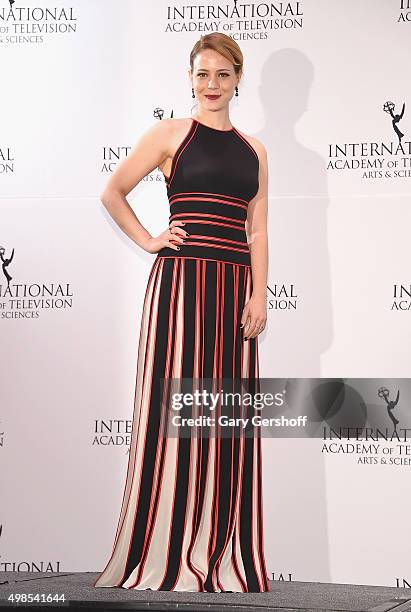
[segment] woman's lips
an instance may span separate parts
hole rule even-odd
[[[206,95],[206,98],[211,100],[215,100],[219,98],[221,96],[219,95]]]

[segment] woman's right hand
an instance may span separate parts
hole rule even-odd
[[[151,237],[144,246],[145,250],[150,253],[157,253],[164,247],[172,248],[175,250],[180,250],[179,243],[185,244],[183,238],[189,235],[182,227],[186,224],[182,221],[177,221],[173,220],[168,228],[157,237]]]

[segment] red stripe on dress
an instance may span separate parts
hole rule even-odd
[[[240,503],[242,490],[242,486],[244,466],[245,444],[245,438],[242,430],[239,440],[239,460],[238,464],[239,480],[236,504],[236,522],[233,533],[232,558],[232,563],[235,572],[244,592],[248,591],[246,579],[246,576],[243,577],[237,561],[236,550],[237,540],[240,536],[239,532],[240,526],[239,522],[240,516]],[[248,270],[244,270],[241,289],[241,297],[243,308],[244,309],[246,298],[246,293],[247,279],[249,272]],[[240,330],[240,380],[243,376],[244,348],[242,333]]]
[[[245,446],[246,439],[243,434],[240,439],[242,443],[241,448],[241,461],[240,476],[239,499],[241,502],[242,496],[242,489],[244,468]],[[237,564],[236,556],[235,547],[233,547],[233,560],[234,566],[238,573],[239,578],[243,583],[244,592],[248,592],[247,582],[242,579],[240,571]],[[247,282],[248,274],[245,272],[244,276],[243,295],[245,296],[244,303],[245,304],[247,300]],[[244,353],[243,348],[243,342],[241,342],[241,364],[243,364]],[[236,536],[239,538],[241,537],[240,530],[240,524],[238,524],[238,537],[236,532]],[[240,518],[240,504],[238,510],[238,518]],[[247,359],[249,363],[250,354],[249,351],[247,352],[248,357]],[[245,571],[244,563],[243,566]],[[237,524],[236,529],[237,531]]]
[[[234,504],[234,512],[233,509],[233,503],[234,469],[234,428],[232,428],[231,449],[232,449],[231,462],[230,494],[229,497],[229,507],[228,516],[229,516],[227,528],[225,541],[221,551],[215,562],[216,571],[218,584],[221,590],[224,591],[222,584],[219,578],[219,570],[221,563],[222,557],[224,556],[227,547],[232,537],[232,531],[235,521],[235,510],[236,506]],[[237,483],[237,490],[238,488],[238,481]]]
[[[222,199],[212,198],[200,198],[190,197],[186,197],[184,198],[176,198],[172,200],[171,204],[175,204],[177,202],[186,202],[184,201],[190,202],[190,203],[195,201],[208,202],[217,202],[227,204],[227,205],[241,208],[245,210],[247,210],[247,206],[242,204],[233,203]]]
[[[223,372],[223,357],[224,335],[224,317],[225,295],[225,264],[221,261],[221,275],[222,287],[223,287],[221,304],[222,304],[221,308],[220,325],[220,334],[219,338],[220,346],[220,375],[222,378]],[[221,245],[217,248],[229,248],[227,247],[222,247]]]
[[[215,219],[223,219],[231,222],[232,223],[237,223],[241,225],[241,228],[236,227],[236,229],[241,229],[245,228],[245,221],[237,220],[227,217],[219,215],[207,213],[174,213],[170,215],[170,220],[179,217],[197,217]],[[192,221],[195,222],[206,222],[200,220],[198,221]]]
[[[233,471],[234,461],[234,429],[232,429],[231,447],[232,451],[231,460],[231,467],[230,489],[229,498],[228,521],[224,544],[220,553],[216,559],[214,565],[217,582],[220,589],[224,591],[222,583],[220,581],[218,571],[221,559],[224,554],[226,548],[230,537],[231,527],[233,523],[232,508],[233,486],[233,479],[234,475]],[[220,371],[222,376],[223,370],[223,356],[224,334],[224,317],[225,295],[225,291],[222,292],[222,304],[221,313],[222,311],[220,330],[220,346],[221,350],[220,359]],[[224,263],[222,263],[222,286],[225,287],[225,276],[226,272]],[[227,336],[226,341],[229,341],[229,333],[227,330]],[[231,378],[235,379],[233,370]]]
[[[180,192],[173,194],[169,197],[169,199],[170,203],[175,197],[183,195],[199,195],[214,196],[218,196],[225,199],[229,198],[229,199],[247,204],[249,203],[248,201],[241,198],[234,197],[227,194],[222,194],[211,192]]]
[[[172,329],[176,329],[178,324],[178,302],[182,289],[183,270],[182,261],[177,264],[177,259],[174,263],[172,283],[172,299],[170,300],[168,341],[166,373],[165,378],[171,374],[170,378],[173,379],[174,370],[170,366],[171,361],[170,356],[172,354],[170,349],[173,335],[170,329],[170,320],[172,323]],[[169,538],[165,567],[165,572],[160,586],[162,585],[167,573],[169,560],[170,542]],[[162,405],[162,415],[166,415],[167,411],[164,407],[164,390],[167,388],[164,379],[164,385]],[[175,495],[177,479],[177,468],[175,472],[174,492],[172,505],[174,508]],[[164,466],[162,463],[161,468],[161,478],[159,490],[161,493],[164,471]],[[165,451],[164,458],[166,455],[167,447],[169,436],[165,436]],[[179,441],[176,451],[176,469],[178,465],[178,459]],[[154,521],[156,520],[159,503],[156,503],[156,509]],[[168,531],[170,534],[172,525],[170,522]],[[177,291],[177,282],[179,282],[179,290]],[[175,297],[177,292],[177,299]],[[145,558],[144,565],[146,560]]]
[[[258,466],[257,470],[258,476],[258,510],[259,514],[258,529],[258,551],[260,560],[260,564],[263,572],[262,581],[265,589],[269,591],[267,569],[265,564],[264,551],[263,507],[262,490],[262,457],[261,440],[259,437],[257,451],[258,457],[257,462]]]
[[[254,476],[252,479],[251,488],[251,515],[250,519],[251,543],[252,559],[255,573],[258,583],[260,592],[262,591],[261,578],[260,572],[258,571],[255,557],[254,548],[254,523],[258,521],[258,517],[255,516],[255,507],[254,480],[256,476],[257,471],[257,467],[254,460],[254,449],[256,442],[255,435],[252,439],[252,472]]]
[[[158,276],[158,272],[161,268],[156,261],[150,273],[147,285],[143,305],[147,300],[149,289],[151,290],[151,299],[149,312],[152,312],[152,306],[155,293],[156,281],[152,285],[152,280],[154,275]],[[136,381],[134,397],[134,407],[132,421],[133,424],[136,410],[137,385],[139,370],[139,365],[138,361],[142,348],[142,343],[143,329],[139,336],[139,343],[137,352],[136,375]],[[117,543],[118,537],[120,531],[119,527],[121,518],[121,512],[120,514],[117,526],[115,540],[113,548],[113,552]],[[131,455],[131,451],[129,454],[126,474],[130,473],[129,472]],[[126,486],[125,485],[121,507],[123,508],[126,490]],[[150,320],[149,322],[147,332],[147,339],[150,335]],[[130,486],[129,497],[132,490],[132,486]],[[145,350],[147,354],[147,344],[146,342]],[[127,478],[126,483],[127,485]]]
[[[185,240],[184,245],[199,246],[203,246],[211,248],[228,250],[232,251],[236,251],[242,253],[249,253],[249,249],[240,249],[233,247],[228,246],[211,244],[204,242],[193,242]]]
[[[208,551],[208,569],[209,567],[209,562],[213,552],[217,535],[218,512],[219,502],[219,492],[218,481],[219,467],[218,458],[219,448],[218,437],[218,416],[215,415],[215,429],[217,433],[214,433],[215,442],[214,459],[214,480],[213,495],[214,503],[212,511],[212,524],[209,536]],[[219,346],[218,342],[219,334],[219,317],[220,311],[219,304],[221,288],[220,283],[220,277],[221,263],[217,261],[216,268],[216,284],[215,325],[214,348],[213,377],[213,383],[218,380],[219,374],[218,368],[219,354]],[[215,588],[214,577],[214,571],[211,574],[211,581],[213,589]]]
[[[149,513],[146,528],[145,536],[142,553],[136,580],[132,587],[137,586],[141,580],[146,562],[152,537],[159,504],[154,502],[158,501],[158,494],[161,490],[161,486],[163,477],[163,466],[160,464],[160,482],[157,481],[157,485],[154,497],[151,494]],[[168,324],[168,333],[167,337],[168,341],[166,356],[165,372],[163,389],[163,396],[162,405],[164,405],[164,397],[167,387],[165,380],[169,378],[170,374],[170,366],[172,354],[171,349],[173,325],[173,317],[175,306],[175,301],[177,286],[178,269],[181,264],[179,258],[176,258],[173,269],[172,286],[169,311]],[[156,452],[156,458],[161,456],[161,446],[165,444],[165,452],[166,454],[168,437],[163,435],[163,439],[158,438],[157,443],[157,449],[160,448],[160,452]],[[177,447],[176,462],[178,461],[178,445]],[[163,407],[162,413],[165,412]],[[160,432],[161,430],[161,422],[160,424]]]
[[[144,462],[140,462],[139,470],[138,487],[138,491],[136,495],[136,502],[131,532],[131,537],[129,543],[127,554],[125,558],[125,566],[122,578],[120,582],[121,583],[126,579],[125,572],[130,554],[135,524],[136,520],[136,516],[138,508],[138,503],[140,496],[140,488],[142,475],[143,463]],[[157,283],[161,283],[161,279],[163,272],[164,264],[161,268],[161,274],[156,277],[156,281],[154,287],[154,292],[158,291],[157,290]],[[147,420],[147,425],[146,429],[144,433],[144,455],[146,446],[147,439],[147,435],[148,419]],[[132,485],[133,485],[136,472],[135,467],[135,463],[134,461],[133,470]],[[156,325],[153,325],[154,333],[154,344],[156,340]],[[153,380],[151,377],[150,384],[150,393],[149,397],[151,398],[151,392]],[[147,357],[147,351],[150,344],[149,340],[146,344],[146,353],[145,357]],[[156,317],[159,311],[156,308]],[[136,448],[136,452],[135,459],[137,455],[137,446]],[[126,514],[125,512],[124,519],[125,519]],[[151,326],[150,329],[151,332]]]
[[[176,154],[180,148],[183,144],[186,139],[189,135],[191,130],[194,129],[190,137],[181,150],[178,154],[177,158],[174,156],[172,160],[170,177],[165,177],[167,182],[167,188],[170,187],[177,168],[178,162],[183,152],[186,148],[193,138],[197,130],[197,124],[193,127],[193,123],[191,123],[190,127],[187,132],[176,151]],[[174,168],[172,167],[174,163]]]
[[[199,473],[198,469],[199,463],[199,454],[198,452],[199,444],[197,441],[196,469],[193,490],[193,495],[194,501],[192,514],[190,542],[186,552],[186,561],[187,565],[197,580],[198,588],[198,592],[204,592],[204,587],[202,578],[192,564],[190,557],[194,540],[193,540],[198,510]],[[199,282],[199,266],[200,260],[197,260],[195,268],[195,310],[194,333],[194,354],[192,380],[198,379],[199,363],[199,343],[200,339],[199,326],[200,317]],[[192,446],[192,435],[190,438],[190,466],[191,468]],[[189,474],[191,474],[191,470],[189,467]],[[190,483],[187,488],[190,490]],[[183,534],[183,544],[185,535]]]
[[[262,482],[262,456],[261,439],[259,439],[258,446],[258,475],[259,505],[258,512],[259,510],[259,554],[261,566],[264,573],[263,578],[263,583],[265,588],[269,593],[270,589],[268,579],[268,574],[265,562],[264,552],[264,537],[263,514],[263,505]],[[258,343],[256,340],[255,349],[255,372],[256,376],[259,376],[259,367],[260,369]]]
[[[236,503],[236,507],[237,511],[236,515],[236,519],[239,519],[240,511],[240,503],[242,490],[242,486],[244,466],[245,442],[244,435],[241,435],[239,441],[240,441],[239,450],[239,478],[238,491]],[[248,592],[246,577],[241,575],[240,569],[238,565],[236,554],[236,548],[237,538],[239,538],[239,521],[236,520],[236,522],[233,534],[232,557],[232,563],[237,577],[240,582],[244,592]]]
[[[203,220],[199,219],[197,220],[188,220],[189,223],[195,224],[199,224],[216,225],[231,228],[229,229],[234,229],[238,231],[245,231],[245,226],[239,227],[231,224],[218,222],[210,220]],[[181,213],[177,215],[173,215],[176,216],[185,217],[184,213]]]
[[[224,261],[225,265],[240,266],[247,268],[251,268],[250,264],[243,264],[235,262]],[[202,262],[203,261],[210,261],[214,262],[221,261],[223,260],[217,259],[207,258],[201,257]],[[184,255],[184,259],[194,259],[196,260],[200,258],[196,257],[193,257]],[[158,256],[162,259],[175,258],[175,256]]]
[[[252,541],[251,546],[252,560],[256,577],[259,585],[260,593],[263,589],[261,587],[261,575],[257,568],[254,550],[254,523],[259,520],[255,515],[255,505],[254,482],[254,477],[251,484],[251,504],[250,502],[251,512],[250,522],[251,538]],[[251,345],[248,351],[248,380],[255,378],[255,369],[252,373],[251,368],[254,360],[251,357]],[[254,460],[254,454],[256,441],[256,437],[251,438],[252,444],[252,472],[257,473],[257,467]],[[249,293],[251,293],[252,278],[250,275],[249,280]],[[249,342],[253,341],[249,338]],[[254,361],[254,369],[255,367],[255,359]]]
[[[223,376],[223,353],[224,331],[224,317],[225,295],[225,266],[223,262],[220,262],[219,266],[221,275],[221,284],[222,288],[221,297],[221,306],[219,314],[219,328],[218,341],[219,345],[218,358],[218,381],[222,380]],[[221,450],[221,428],[218,424],[218,434],[216,440],[216,446],[218,449],[218,463],[216,473],[217,473],[218,493],[218,510],[220,507],[220,487],[219,487],[221,472],[220,462]],[[217,541],[217,537],[219,513],[217,513],[215,536],[213,543],[213,547],[212,554],[214,554]],[[221,589],[221,586],[218,579],[217,570],[217,560],[215,560],[212,574]],[[219,410],[219,417],[221,413]]]
[[[184,346],[185,314],[183,306],[180,324],[182,328],[182,342],[180,364],[180,373],[183,371]],[[191,483],[192,441],[192,436],[190,436],[190,451],[188,461],[188,476],[187,491],[190,492],[192,490]],[[181,259],[180,294],[182,293],[185,302],[185,264],[183,259]],[[186,503],[184,513],[184,524],[182,532],[182,537],[181,546],[183,552],[183,547],[185,538],[187,523],[187,512],[188,502],[190,495],[186,495]],[[181,573],[182,559],[182,555],[180,555],[180,559],[178,571],[174,582],[171,588],[173,591],[178,581]],[[171,528],[170,530],[170,535],[166,568],[162,583],[163,583],[168,572],[168,564],[169,552],[171,544]],[[174,508],[174,503],[177,480],[177,468],[176,470],[175,489],[174,493],[173,506]],[[177,303],[177,322],[179,315],[179,306]],[[187,564],[189,567],[188,559],[186,556]],[[178,451],[177,453],[177,465],[178,463]],[[197,579],[199,577],[193,572]],[[180,381],[182,377],[180,374]],[[194,345],[194,351],[195,349],[195,343]],[[193,362],[193,368],[194,366],[194,360]]]
[[[122,520],[121,519],[122,515],[121,511],[119,517],[114,544],[110,558],[105,567],[94,584],[94,586],[105,572],[113,559],[119,536],[122,530],[127,512],[127,508],[131,494],[133,490],[133,486],[135,473],[135,461],[137,454],[137,440],[136,443],[136,452],[134,458],[133,469],[130,487],[128,494],[126,507],[124,507],[124,502],[127,486],[131,456],[131,452],[129,453],[128,464],[126,475],[126,481],[124,487],[123,499],[121,509],[125,508]],[[145,293],[145,300],[147,299],[149,288],[151,291],[151,298],[149,312],[152,312],[152,308],[158,277],[162,273],[163,266],[155,262],[151,270]],[[140,353],[141,339],[142,335],[140,332],[139,348],[137,352],[136,382],[138,379],[138,371]],[[135,423],[136,404],[137,384],[135,385],[134,404],[132,423]],[[150,338],[151,326],[151,321],[149,321],[147,329],[147,340]],[[152,284],[150,282],[152,279],[154,275],[155,278]],[[124,571],[123,576],[120,582],[124,581]],[[145,349],[149,344],[148,340],[146,343]]]
[[[202,324],[202,326],[199,330],[199,347],[200,345],[198,372],[198,376],[201,381],[200,393],[203,389],[204,365],[205,329],[205,274],[207,263],[202,260],[197,260],[198,284],[199,295],[201,295],[201,300],[198,301],[201,306],[201,312],[199,308],[199,320]],[[199,524],[198,515],[199,506],[198,505],[200,495],[199,495],[201,483],[201,476],[203,456],[203,426],[200,426],[201,434],[198,440],[198,467],[197,472],[199,485],[197,488],[198,494],[196,498],[197,504],[196,522],[196,528],[192,535],[192,544],[194,545],[195,540],[197,537]],[[201,581],[201,589],[204,593],[204,581],[207,576]],[[203,416],[203,406],[201,403],[201,416]],[[204,505],[205,494],[202,501]],[[206,476],[207,474],[207,465],[206,467]]]
[[[193,234],[191,232],[190,236],[191,240],[193,238],[204,238],[207,240],[211,240],[228,242],[234,244],[242,245],[245,246],[249,244],[247,242],[237,241],[225,238],[211,236],[207,235]],[[183,243],[186,244],[186,242]]]
[[[233,378],[235,378],[236,371],[235,370],[236,342],[237,344],[237,323],[238,301],[239,279],[239,270],[234,268],[233,273],[234,300],[234,310],[233,333],[233,365],[232,369],[233,373]],[[241,372],[240,375],[241,378]]]
[[[253,146],[240,134],[236,128],[234,128],[234,129],[237,134],[250,149],[254,154],[258,161],[259,161],[259,158],[257,153]]]

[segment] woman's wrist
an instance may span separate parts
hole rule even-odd
[[[265,301],[266,299],[266,290],[265,288],[261,290],[257,289],[255,290],[253,289],[251,296],[252,298],[258,301]]]

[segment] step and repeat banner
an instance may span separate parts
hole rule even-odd
[[[244,75],[229,111],[233,126],[265,143],[269,164],[269,270],[267,292],[267,327],[259,338],[260,376],[279,379],[300,413],[317,412],[319,431],[307,437],[264,437],[263,444],[264,541],[269,579],[410,587],[411,444],[409,440],[411,349],[411,81],[407,75],[411,46],[411,0],[305,0],[298,2],[139,2],[135,0],[0,0],[0,54],[2,85],[0,121],[0,335],[2,348],[0,427],[0,571],[101,571],[111,553],[123,494],[131,432],[140,318],[147,278],[155,257],[138,248],[115,224],[98,198],[111,174],[152,124],[166,117],[189,117],[195,110],[188,73],[190,50],[201,35],[218,31],[231,35],[244,52]],[[154,168],[127,197],[136,214],[153,236],[167,228],[169,211],[163,174]]]

